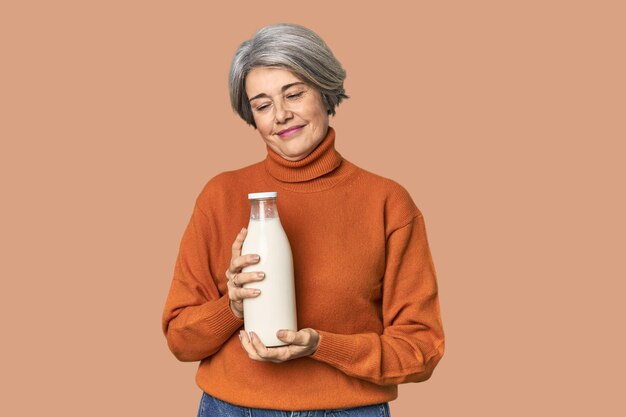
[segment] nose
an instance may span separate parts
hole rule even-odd
[[[293,114],[288,110],[284,104],[279,102],[275,106],[275,116],[277,123],[282,124],[286,123],[285,122],[293,117]]]

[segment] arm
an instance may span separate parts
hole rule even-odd
[[[162,316],[162,329],[167,339],[168,346],[174,355],[181,361],[197,361],[216,353],[221,347],[244,322],[235,316],[230,307],[228,294],[220,294],[216,282],[209,269],[209,240],[211,231],[207,217],[196,204],[190,221],[185,231],[181,242],[173,278]]]
[[[320,341],[317,349],[311,358],[332,365],[348,375],[369,381],[381,385],[393,385],[408,382],[420,382],[429,378],[444,352],[444,336],[440,315],[436,275],[428,244],[423,216],[419,214],[407,224],[392,232],[387,241],[387,257],[385,273],[383,281],[383,314],[384,330],[382,334],[370,333],[344,335],[318,330]]]

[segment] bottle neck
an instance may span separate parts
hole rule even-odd
[[[254,199],[250,200],[251,205],[250,220],[262,220],[278,218],[278,212],[276,202],[276,198],[268,198],[266,199]]]

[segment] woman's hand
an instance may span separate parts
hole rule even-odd
[[[277,337],[282,341],[290,344],[286,346],[266,348],[255,332],[251,332],[251,336],[244,330],[240,331],[240,339],[243,347],[251,359],[259,361],[267,361],[275,363],[279,363],[298,358],[311,355],[316,351],[320,341],[320,334],[315,330],[308,327],[297,332],[289,330],[281,330],[277,332]]]
[[[243,228],[237,236],[232,246],[232,255],[230,264],[225,274],[228,281],[228,293],[230,300],[230,307],[233,312],[238,318],[243,319],[243,299],[256,297],[260,294],[260,290],[249,288],[243,288],[244,284],[262,280],[264,277],[264,272],[241,272],[242,268],[251,265],[258,263],[261,258],[255,254],[240,255],[243,243],[247,234],[247,229]]]

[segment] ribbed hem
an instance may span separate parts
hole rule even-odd
[[[310,358],[333,365],[341,369],[345,366],[349,365],[353,360],[356,347],[353,341],[354,337],[350,335],[342,335],[319,330],[320,338],[320,342],[316,351]]]
[[[230,307],[230,300],[227,293],[219,299],[209,315],[206,318],[205,324],[210,331],[218,336],[223,335],[229,337],[239,328],[244,324],[244,320],[240,319],[236,316],[235,316]]]

